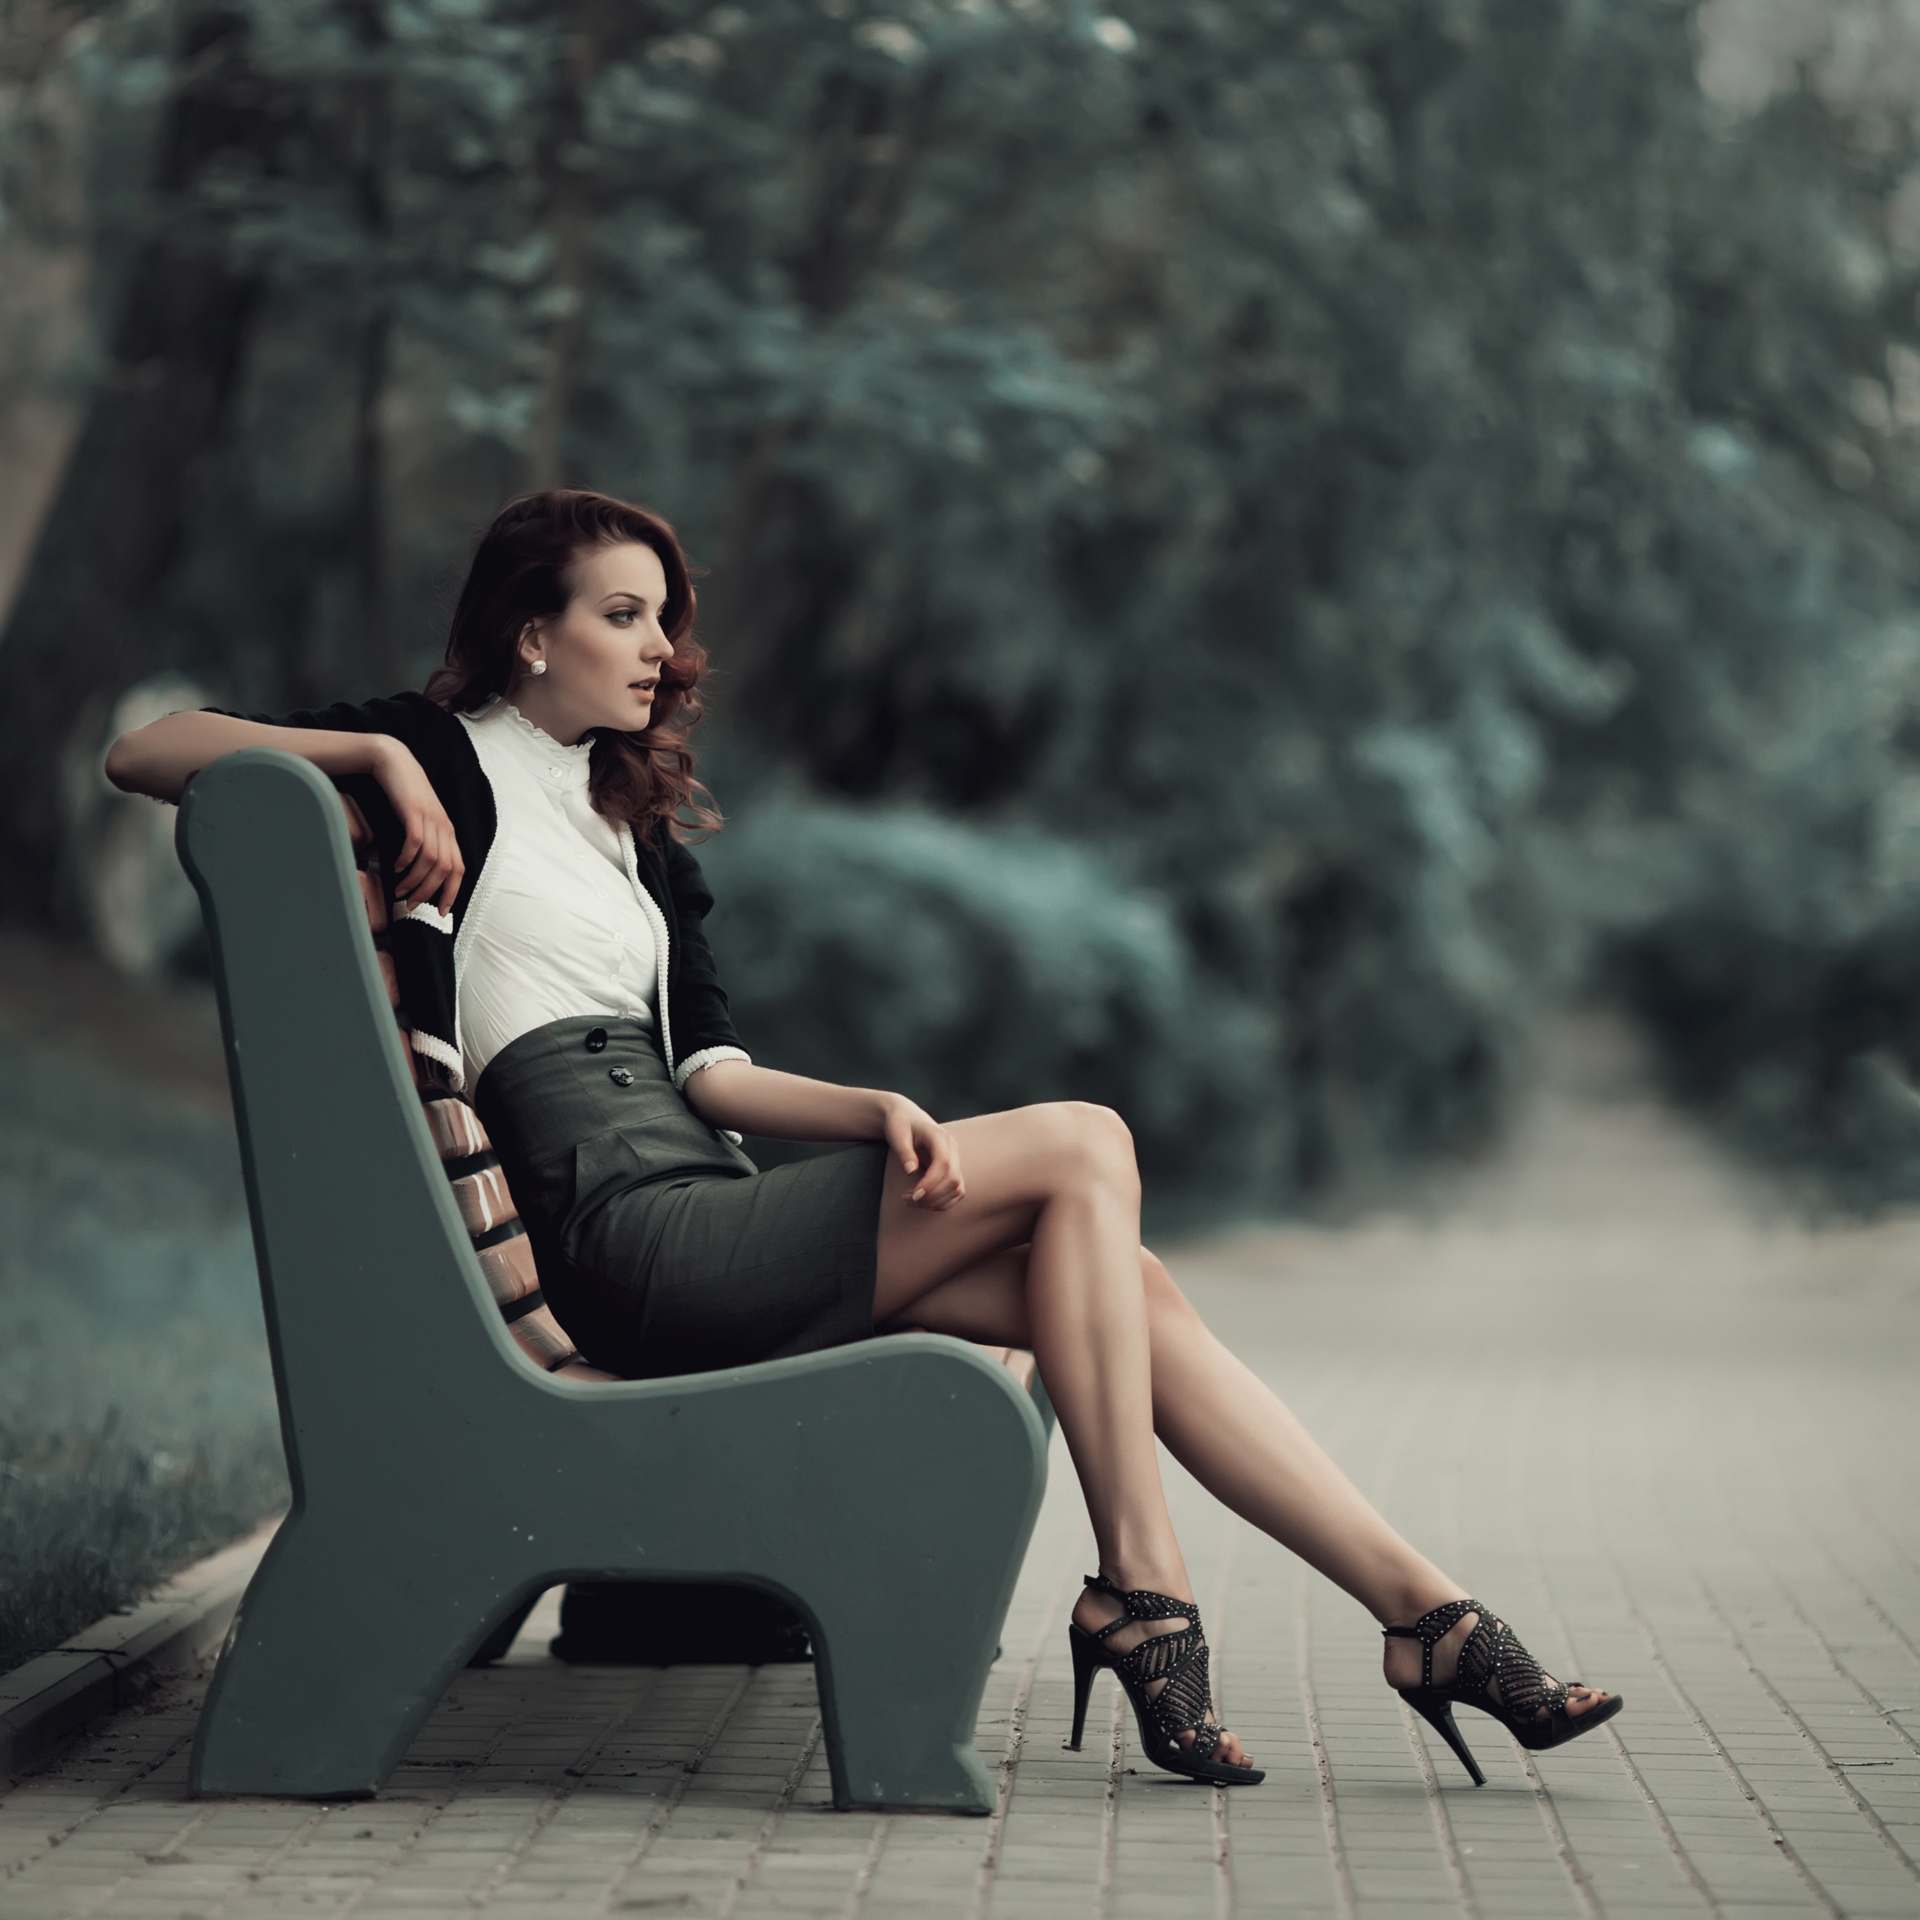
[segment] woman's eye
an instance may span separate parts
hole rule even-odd
[[[632,624],[635,610],[626,608],[614,610],[610,617],[616,625],[624,626]]]

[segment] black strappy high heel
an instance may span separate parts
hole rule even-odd
[[[1433,1725],[1467,1770],[1477,1787],[1486,1781],[1454,1721],[1454,1704],[1472,1706],[1500,1721],[1522,1746],[1538,1752],[1566,1743],[1613,1717],[1624,1704],[1618,1693],[1575,1716],[1568,1711],[1569,1685],[1550,1679],[1504,1621],[1477,1599],[1464,1599],[1433,1609],[1410,1626],[1386,1626],[1382,1636],[1418,1639],[1423,1647],[1422,1685],[1398,1690],[1401,1698]],[[1471,1612],[1480,1617],[1461,1649],[1455,1679],[1443,1687],[1433,1684],[1434,1651],[1440,1640]]]
[[[1213,1760],[1223,1730],[1211,1718],[1210,1659],[1196,1605],[1147,1590],[1123,1591],[1100,1574],[1084,1577],[1085,1587],[1118,1599],[1124,1610],[1117,1619],[1091,1632],[1068,1623],[1076,1692],[1069,1750],[1080,1751],[1094,1672],[1101,1667],[1111,1668],[1133,1706],[1143,1753],[1162,1769],[1212,1785],[1256,1785],[1265,1779],[1264,1770]],[[1106,1637],[1131,1622],[1186,1619],[1185,1628],[1146,1637],[1123,1653],[1105,1646]],[[1147,1691],[1156,1680],[1166,1682],[1155,1694]],[[1189,1731],[1194,1737],[1189,1745],[1180,1736]]]

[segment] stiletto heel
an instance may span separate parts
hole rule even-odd
[[[1402,1698],[1436,1729],[1469,1773],[1475,1786],[1485,1785],[1485,1777],[1460,1732],[1454,1716],[1452,1701],[1439,1689],[1400,1689]]]
[[[1074,1706],[1071,1736],[1067,1750],[1078,1751],[1082,1748],[1085,1722],[1094,1675],[1103,1663],[1098,1641],[1070,1621],[1069,1632],[1074,1674]]]
[[[1264,1780],[1264,1771],[1213,1759],[1223,1730],[1211,1720],[1210,1657],[1196,1604],[1146,1590],[1123,1591],[1102,1575],[1085,1576],[1085,1586],[1119,1600],[1124,1612],[1092,1633],[1070,1622],[1069,1633],[1075,1673],[1075,1708],[1071,1749],[1080,1749],[1093,1673],[1100,1667],[1111,1668],[1133,1707],[1143,1754],[1161,1769],[1215,1785],[1254,1785]],[[1113,1652],[1105,1643],[1108,1636],[1131,1622],[1178,1619],[1187,1624],[1164,1634],[1150,1634],[1125,1652]]]
[[[1402,1698],[1436,1728],[1479,1787],[1486,1780],[1459,1732],[1452,1710],[1455,1704],[1470,1706],[1498,1720],[1527,1749],[1540,1752],[1570,1741],[1615,1716],[1625,1702],[1617,1693],[1576,1715],[1568,1711],[1569,1685],[1550,1679],[1505,1622],[1477,1599],[1465,1599],[1434,1608],[1410,1626],[1386,1626],[1383,1636],[1417,1639],[1423,1647],[1422,1681],[1418,1687],[1396,1689]],[[1472,1613],[1480,1616],[1461,1649],[1454,1679],[1444,1686],[1434,1684],[1434,1649],[1458,1623]]]

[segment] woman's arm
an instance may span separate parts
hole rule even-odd
[[[956,1150],[948,1132],[914,1103],[898,1093],[844,1087],[726,1059],[700,1070],[687,1081],[684,1093],[689,1106],[709,1125],[772,1138],[815,1141],[884,1139],[907,1173],[923,1175],[907,1196],[908,1202],[942,1212],[964,1198],[965,1190]]]
[[[399,815],[405,838],[396,865],[396,897],[406,906],[430,900],[449,913],[464,876],[464,861],[450,820],[414,754],[392,735],[276,726],[203,711],[180,712],[116,738],[106,756],[105,773],[117,788],[176,803],[195,774],[215,759],[246,748],[267,747],[295,754],[331,777],[370,775],[378,782]]]

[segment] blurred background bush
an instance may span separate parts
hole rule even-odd
[[[1677,1090],[1816,1201],[1875,1206],[1920,1192],[1920,473],[1920,9],[1910,0],[1125,0],[762,0],[718,7],[672,0],[14,0],[0,36],[0,914],[35,954],[82,942],[126,977],[195,964],[162,816],[102,792],[97,753],[116,724],[201,695],[262,709],[421,683],[472,535],[508,494],[553,482],[602,486],[666,510],[700,562],[714,675],[707,766],[732,826],[705,851],[724,902],[712,925],[750,1044],[771,1064],[904,1086],[948,1114],[1071,1092],[1111,1101],[1134,1125],[1163,1218],[1206,1221],[1351,1198],[1496,1129],[1538,1020],[1574,995],[1614,995],[1647,1021]],[[18,1285],[65,1284],[55,1253]]]

